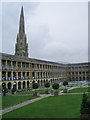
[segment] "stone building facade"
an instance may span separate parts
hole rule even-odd
[[[49,81],[52,85],[55,82],[59,82],[65,80],[66,80],[66,66],[62,64],[53,62],[40,60],[36,59],[29,58],[18,56],[6,54],[1,54],[2,59],[0,61],[2,65],[2,68],[0,69],[0,73],[2,77],[0,78],[2,78],[1,83],[4,82],[7,88],[9,89],[13,88],[13,85],[16,84],[16,88],[19,89],[21,89],[30,88],[33,82],[37,82],[39,85],[40,86],[44,86],[45,82]]]
[[[33,82],[37,82],[41,87],[48,81],[52,84],[56,82],[60,83],[59,82],[67,80],[68,81],[74,81],[89,80],[90,71],[89,67],[89,63],[85,63],[69,64],[63,64],[55,62],[50,61],[46,61],[37,59],[29,58],[28,55],[28,47],[27,40],[25,32],[24,17],[23,10],[23,6],[21,10],[21,11],[19,27],[19,34],[18,32],[15,48],[15,55],[6,54],[4,53],[0,53],[0,86],[2,86],[4,82],[4,84],[6,87],[6,88],[11,90],[13,87],[14,85],[18,91],[18,89],[26,89],[31,87]]]
[[[90,63],[89,62],[87,63],[82,63],[72,64],[68,64],[68,80],[71,81],[89,81],[90,79]]]

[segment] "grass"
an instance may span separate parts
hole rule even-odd
[[[74,95],[76,94],[72,95],[68,95],[56,96],[51,96],[47,98],[45,98],[41,100],[35,102],[31,104],[29,104],[20,108],[10,112],[3,115],[3,118],[79,118],[80,116],[80,107],[82,99],[82,94],[78,95]]]
[[[0,109],[2,109],[2,96],[0,94]]]
[[[35,90],[38,92],[36,93],[45,94],[45,90],[46,91],[48,90],[47,89],[40,89],[42,90]],[[18,94],[32,94],[36,91],[27,91],[29,92],[25,92],[17,93]],[[64,89],[65,88],[60,88],[56,91],[60,91]],[[50,90],[52,89],[48,89],[49,90]],[[54,89],[54,91],[55,91],[55,90]]]
[[[81,88],[76,88],[68,91],[71,93],[77,93],[86,92],[90,92],[90,87],[85,87]]]
[[[36,96],[30,96],[32,95],[28,96],[30,95],[26,96],[15,96],[9,95],[7,96],[2,96],[2,109],[15,105],[23,102],[27,100],[30,100],[36,98]]]

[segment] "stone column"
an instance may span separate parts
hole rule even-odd
[[[6,88],[8,88],[8,82],[6,82]],[[12,83],[11,84],[12,86]]]
[[[16,88],[18,91],[18,82],[16,82]]]
[[[11,73],[11,80],[13,80],[13,70]]]
[[[18,72],[16,72],[16,78],[18,81]]]
[[[11,69],[13,69],[13,64],[11,60]]]
[[[22,68],[22,61],[21,63],[21,70]]]
[[[15,82],[11,82],[11,90],[13,87],[13,83]]]
[[[25,72],[25,80],[27,80],[27,72]]]
[[[18,62],[16,60],[16,69],[18,69]]]
[[[7,81],[8,77],[8,73],[6,71],[6,77],[5,75]]]
[[[6,64],[5,68],[7,68],[7,61],[6,59]]]
[[[29,80],[31,77],[31,75],[29,71]]]

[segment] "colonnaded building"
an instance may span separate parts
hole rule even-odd
[[[4,53],[0,53],[0,84],[2,87],[3,83],[7,89],[12,89],[15,84],[16,90],[22,89],[26,89],[31,87],[33,82],[37,82],[41,87],[44,86],[45,82],[49,81],[52,84],[56,82],[65,81],[65,80],[70,81],[80,81],[89,80],[89,73],[90,75],[89,67],[89,63],[85,63],[69,64],[63,64],[55,62],[50,61],[46,61],[38,59],[29,58],[28,55],[28,45],[26,36],[25,32],[24,17],[23,11],[23,7],[22,6],[20,17],[19,29],[19,33],[17,34],[17,38],[15,48],[15,55],[6,54]]]

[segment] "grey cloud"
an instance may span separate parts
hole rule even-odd
[[[88,43],[88,33],[87,35],[88,29],[88,25],[87,21],[88,17],[88,4],[84,3],[35,3],[23,3],[25,16],[26,33],[29,46],[29,53],[31,57],[56,61],[74,62],[78,62],[87,61],[88,59],[88,49],[87,51]],[[3,17],[2,15],[3,23],[3,28],[2,26],[3,34],[3,52],[13,54],[16,40],[16,36],[18,32],[19,17],[20,13],[20,9],[22,5],[22,3],[7,3],[3,4]]]

